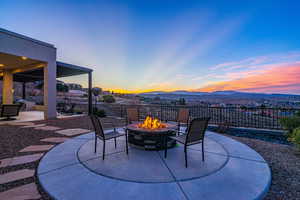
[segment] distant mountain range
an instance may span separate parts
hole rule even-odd
[[[178,90],[176,91],[169,92],[161,91],[156,91],[144,93],[140,93],[143,95],[183,95],[210,95],[208,96],[215,95],[219,95],[223,96],[224,95],[243,96],[262,96],[260,97],[267,96],[269,97],[272,96],[294,96],[300,97],[300,95],[290,94],[276,94],[258,93],[242,92],[230,90],[223,91],[205,92],[192,92],[184,90]]]
[[[270,102],[289,102],[291,103],[300,102],[300,95],[286,94],[277,94],[255,93],[246,92],[232,91],[230,90],[226,91],[204,92],[194,92],[182,90],[167,92],[161,91],[157,91],[139,94],[140,95],[149,98],[153,98],[158,97],[165,100],[177,100],[180,98],[185,98],[186,101],[193,102],[206,101],[212,103],[217,103],[238,104],[243,104],[264,103],[265,101]]]

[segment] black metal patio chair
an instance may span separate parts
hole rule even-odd
[[[116,138],[123,136],[125,136],[126,142],[126,154],[128,154],[128,142],[127,131],[124,132],[126,133],[121,133],[117,131],[115,127],[113,127],[113,130],[109,132],[105,133],[101,122],[99,118],[98,117],[94,115],[90,115],[90,118],[94,127],[95,133],[95,154],[97,150],[97,138],[98,138],[103,141],[103,153],[102,157],[104,161],[105,155],[105,143],[107,140],[114,139],[115,144],[115,148],[117,147],[117,143]]]
[[[16,117],[20,114],[19,113],[21,106],[20,104],[3,104],[1,107],[0,118],[6,118],[3,120],[14,120],[16,119],[12,117]]]
[[[127,125],[132,123],[140,121],[139,120],[139,112],[137,108],[127,108],[126,111],[127,115],[126,120]]]
[[[193,119],[187,129],[186,134],[177,136],[170,136],[169,138],[173,139],[180,143],[184,144],[185,161],[185,165],[187,168],[187,146],[188,146],[200,143],[202,144],[202,161],[204,161],[204,138],[205,134],[210,118],[197,118]],[[167,139],[169,137],[165,137],[165,159],[167,156],[167,149],[166,145]]]
[[[178,111],[176,121],[168,121],[168,123],[175,124],[176,124],[176,129],[175,127],[176,133],[176,135],[180,135],[182,133],[181,131],[181,127],[188,127],[188,126],[190,119],[190,114],[189,109],[185,108],[180,108]]]

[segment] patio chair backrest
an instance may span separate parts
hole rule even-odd
[[[126,113],[127,111],[127,123],[129,124],[135,121],[139,121],[139,117],[138,110],[137,108],[127,108]]]
[[[9,117],[18,116],[19,114],[20,109],[20,105],[18,104],[3,104],[1,107],[1,117]]]
[[[178,114],[177,121],[181,123],[188,123],[189,119],[189,109],[185,108],[180,108],[178,112]]]
[[[206,128],[207,130],[208,123],[210,119],[211,118],[196,118],[192,120],[190,126],[189,125],[187,134],[186,143],[191,143],[202,140],[204,139]]]
[[[96,135],[100,137],[100,139],[105,139],[103,128],[100,120],[96,115],[90,115],[90,118],[94,127],[95,133]]]

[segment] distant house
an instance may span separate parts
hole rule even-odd
[[[80,84],[72,83],[66,83],[68,86],[70,90],[82,90],[82,86]]]
[[[70,91],[66,94],[69,96],[80,97],[87,95],[87,92],[80,90],[69,90]]]

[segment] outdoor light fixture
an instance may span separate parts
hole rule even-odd
[[[27,60],[28,58],[24,56],[21,56],[22,61],[23,60]]]

